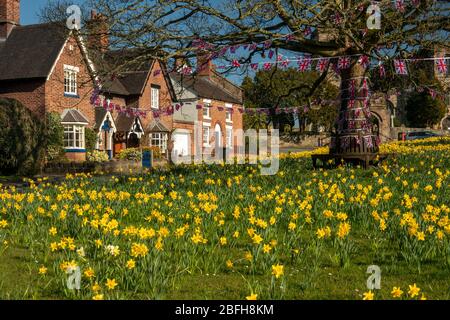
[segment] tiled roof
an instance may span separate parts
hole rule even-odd
[[[169,132],[170,130],[161,122],[157,120],[153,120],[148,127],[148,131],[151,132]]]
[[[212,99],[225,102],[237,104],[242,104],[241,98],[237,97],[207,77],[201,76],[193,77],[195,76],[189,76],[181,75],[177,73],[171,73],[171,77],[183,87],[187,89],[196,93],[198,97],[203,98]]]
[[[25,26],[18,26],[14,27],[7,39],[0,47],[0,80],[28,79],[33,78],[45,78],[49,75],[54,64],[58,56],[64,45],[68,35],[68,29],[61,26],[61,24],[51,23],[46,24],[41,24]]]
[[[78,110],[74,109],[65,109],[63,113],[62,112],[61,121],[63,123],[83,123],[88,124],[89,122],[87,118]]]

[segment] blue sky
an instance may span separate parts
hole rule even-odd
[[[39,23],[39,15],[40,9],[46,5],[47,4],[47,0],[22,0],[21,3],[21,24],[24,25]]]

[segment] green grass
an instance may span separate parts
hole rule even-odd
[[[25,191],[25,198],[19,192],[13,197],[6,191],[0,192],[0,223],[4,218],[9,226],[0,230],[0,299],[91,299],[95,294],[92,289],[93,282],[98,280],[107,299],[243,299],[253,291],[262,299],[361,299],[366,287],[368,265],[377,265],[382,269],[381,290],[376,292],[376,299],[390,299],[392,287],[401,287],[405,296],[409,285],[416,283],[428,299],[450,299],[450,227],[442,240],[428,234],[423,242],[410,235],[407,227],[400,226],[403,215],[411,213],[422,231],[432,224],[445,231],[445,220],[440,228],[423,217],[428,205],[439,211],[439,220],[449,216],[449,198],[450,156],[447,150],[437,152],[429,150],[425,153],[401,155],[387,163],[387,168],[372,168],[368,170],[345,168],[323,171],[312,171],[310,159],[288,159],[281,162],[281,173],[276,176],[260,176],[249,166],[178,167],[171,171],[116,177],[81,177],[67,180],[59,185],[45,183]],[[66,289],[67,274],[61,268],[61,262],[74,260],[83,272],[93,267],[96,280],[82,279],[82,290],[77,294]],[[124,229],[131,226],[157,231],[166,226],[170,233],[163,241],[163,251],[156,250],[157,237],[143,238],[124,234]],[[326,218],[323,213],[325,209],[347,213],[351,231],[343,240],[337,237],[339,220]],[[125,265],[131,257],[132,243],[145,244],[150,251],[144,257],[136,258],[136,269],[128,270]],[[84,247],[85,258],[65,247],[51,252],[50,243],[60,243],[65,236],[74,238],[76,249]],[[94,227],[103,219],[117,219],[119,236],[101,227]],[[267,222],[274,215],[277,223],[263,228],[250,222],[250,208],[255,205],[254,216]],[[387,229],[383,231],[372,214],[375,209],[379,213],[388,212]],[[326,226],[332,227],[332,237],[318,240],[317,230]],[[279,280],[272,276],[272,265],[284,265],[284,274]],[[110,244],[119,246],[121,251],[119,257],[113,257],[104,249]],[[193,244],[197,226],[208,241],[204,244]],[[381,187],[388,187],[393,196],[374,204],[369,201],[387,193]],[[264,238],[257,246],[248,235],[249,227]],[[119,287],[111,292],[105,288],[106,280],[115,278]],[[262,253],[262,245],[278,241],[269,254]],[[405,194],[418,199],[410,209],[405,202]],[[176,230],[186,224],[190,226],[184,235],[175,237]],[[366,193],[368,198],[360,203],[349,200]],[[253,252],[253,263],[243,259],[247,251]],[[345,196],[342,202],[332,200],[340,191]],[[44,276],[37,272],[44,264],[49,272]],[[298,229],[289,230],[288,224],[295,219]],[[235,205],[242,211],[238,220],[234,216]],[[306,211],[310,211],[313,223],[306,222]],[[48,234],[51,227],[57,227],[57,236]],[[219,239],[227,236],[228,243],[222,247]],[[301,209],[304,200],[311,205],[311,209]],[[97,238],[104,242],[98,249],[94,243]],[[231,269],[226,266],[227,259],[235,264]],[[235,231],[241,232],[238,239],[232,238]],[[335,184],[339,192],[328,191]],[[361,184],[361,191],[350,188]],[[176,191],[178,196],[172,199],[171,191]],[[431,191],[424,191],[428,185],[434,186]],[[190,190],[195,194],[191,199],[187,194]],[[324,183],[327,187],[324,193],[320,190]],[[282,208],[282,213],[275,213],[278,207]],[[295,195],[287,190],[299,190]],[[287,201],[277,204],[285,196]],[[90,206],[82,210],[76,206]],[[405,168],[415,169],[406,173]],[[229,178],[232,186],[226,186]],[[63,210],[66,218],[60,218]]]

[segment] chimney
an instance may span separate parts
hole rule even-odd
[[[0,0],[0,40],[6,40],[14,27],[20,25],[20,0]]]
[[[94,9],[91,12],[91,18],[87,25],[89,31],[88,40],[88,44],[91,49],[101,52],[106,52],[109,48],[109,29],[107,19],[105,16],[100,13],[97,13]]]
[[[203,51],[199,51],[197,54],[197,72],[198,76],[206,76],[211,77],[214,70],[214,66],[211,58],[211,54],[207,52]]]

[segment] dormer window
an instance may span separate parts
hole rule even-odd
[[[64,94],[67,96],[76,96],[78,95],[77,86],[77,75],[79,71],[79,67],[67,66],[69,65],[64,65]]]

